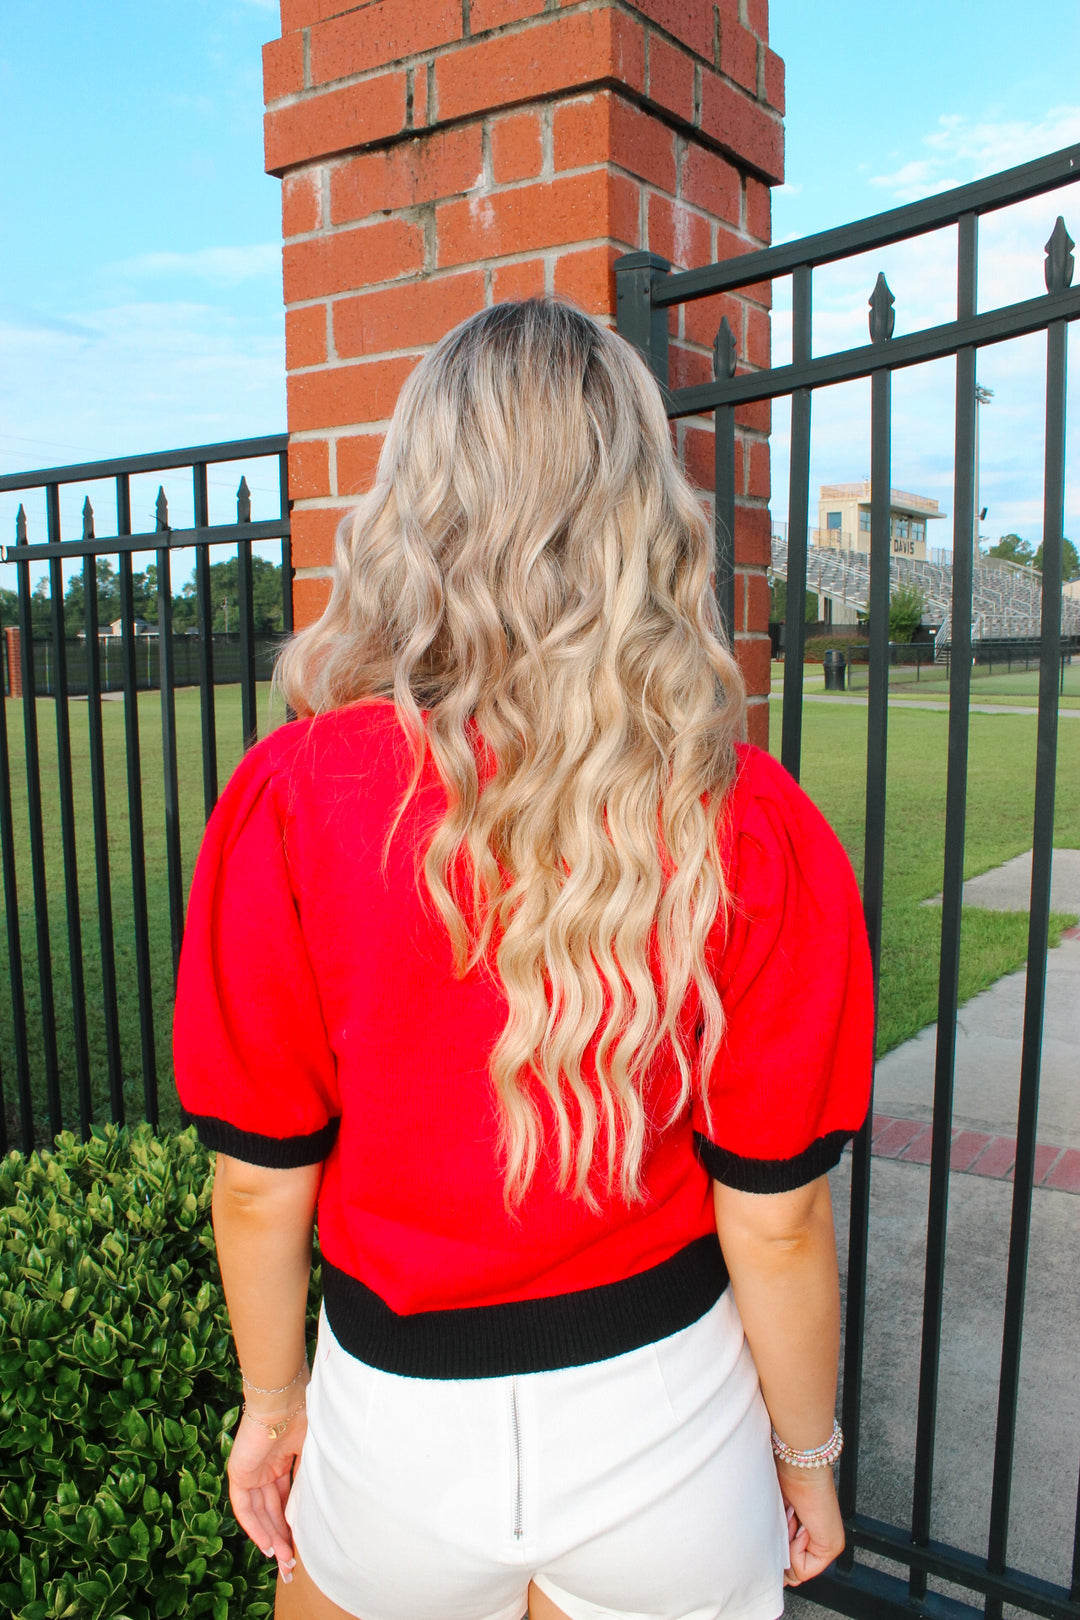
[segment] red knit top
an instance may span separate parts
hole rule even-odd
[[[339,1341],[370,1364],[421,1377],[482,1376],[597,1360],[676,1331],[704,1312],[727,1283],[712,1211],[710,1177],[756,1193],[791,1189],[829,1170],[866,1115],[873,1029],[871,974],[859,893],[847,856],[819,811],[770,755],[742,746],[724,834],[724,862],[735,904],[727,927],[718,921],[710,952],[727,1019],[721,1054],[699,1087],[708,1094],[710,1125],[699,1099],[646,1143],[641,1202],[604,1196],[596,1209],[558,1189],[556,1153],[543,1158],[521,1206],[506,1211],[489,1054],[508,1011],[498,978],[480,968],[457,978],[445,927],[416,878],[416,852],[447,804],[431,760],[382,866],[384,838],[409,776],[410,755],[391,704],[372,700],[280,728],[244,756],[210,818],[192,885],[175,1014],[175,1071],[181,1100],[208,1146],[252,1163],[283,1168],[325,1161],[317,1212],[326,1308]],[[665,1058],[650,1077],[649,1117],[666,1119],[678,1080]]]

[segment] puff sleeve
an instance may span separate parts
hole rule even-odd
[[[180,966],[174,1021],[174,1070],[180,1098],[206,1146],[262,1166],[288,1168],[323,1161],[334,1143],[339,1113],[335,1059],[330,1047],[288,867],[283,819],[275,799],[275,760],[282,750],[274,735],[248,753],[231,778],[208,823],[193,879]]]
[[[740,1190],[764,1193],[793,1190],[831,1169],[867,1115],[872,1071],[874,1015],[871,965],[862,908],[854,873],[839,840],[814,804],[779,764],[758,750],[746,749],[732,798],[727,869],[733,904],[714,969],[727,1021],[722,1044],[694,1110],[695,1146],[712,1178]]]

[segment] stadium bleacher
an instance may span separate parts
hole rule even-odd
[[[973,570],[972,631],[973,640],[1036,640],[1040,633],[1042,591],[1039,571],[1007,562],[976,561]],[[858,552],[818,546],[810,542],[807,553],[807,590],[861,611],[867,608],[869,589],[869,556]],[[951,643],[952,566],[896,556],[890,559],[891,583],[913,585],[921,591],[925,602],[923,622],[934,629],[936,645],[942,650]],[[1062,595],[1062,633],[1067,636],[1080,636],[1080,600]],[[787,541],[773,534],[771,572],[778,578],[787,579]]]

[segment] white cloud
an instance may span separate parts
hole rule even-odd
[[[152,280],[167,277],[181,278],[186,282],[201,282],[220,287],[232,287],[253,279],[280,274],[281,254],[280,243],[273,243],[207,248],[187,252],[163,251],[143,253],[106,267],[105,273],[136,281]]]
[[[1045,338],[1041,334],[980,350],[978,380],[993,391],[992,402],[980,411],[980,505],[989,508],[982,532],[993,539],[1013,531],[1038,544],[1041,537],[1044,466]],[[948,547],[952,542],[955,398],[955,362],[948,359],[895,372],[892,391],[892,485],[936,498],[948,520],[932,525],[929,544]],[[870,475],[871,386],[866,379],[816,390],[813,398],[810,492],[811,525],[816,524],[818,486],[824,483],[856,481]],[[790,431],[787,403],[774,408],[772,514],[783,522],[787,517]],[[1080,534],[1080,473],[1068,463],[1065,533]],[[1067,439],[1073,445],[1080,431],[1080,386],[1073,382],[1068,401]]]
[[[66,313],[63,320],[47,324],[0,317],[0,470],[7,472],[234,439],[282,431],[286,424],[283,338],[279,319],[239,315],[200,302],[142,301]],[[99,515],[98,533],[107,534],[114,519],[110,485],[65,489],[62,496],[63,533],[78,532],[81,502],[88,492]],[[211,475],[211,519],[228,522],[235,511],[235,488],[240,473],[231,468]],[[254,490],[254,516],[271,516],[276,510],[276,477],[262,465]],[[190,522],[191,482],[190,476],[165,481],[175,522]],[[151,517],[158,476],[133,483],[132,500],[138,522]],[[0,494],[0,544],[12,543],[19,496]],[[30,528],[40,535],[45,521],[41,499],[26,497]]]
[[[870,185],[890,190],[899,202],[909,202],[918,200],[963,183],[954,178],[942,178],[942,163],[934,158],[908,161],[901,168],[890,174],[870,177]]]
[[[1046,338],[1037,335],[979,350],[978,381],[994,390],[993,403],[980,413],[980,504],[990,508],[982,531],[993,539],[1012,530],[1037,544],[1041,536]],[[813,271],[813,353],[819,356],[868,342],[868,300],[878,272],[882,270],[896,299],[896,336],[956,318],[956,228],[952,227]],[[893,387],[893,485],[936,497],[947,513],[953,506],[954,361],[944,360],[895,373]],[[1068,191],[1055,191],[985,216],[980,223],[978,308],[986,310],[1043,294],[1044,247],[1058,214],[1075,208]],[[870,387],[863,381],[817,390],[813,400],[811,523],[816,522],[818,484],[852,481],[868,475],[870,455]],[[778,407],[773,421],[774,517],[786,520],[789,432],[787,407]],[[955,147],[945,154],[951,164],[963,142],[991,168],[1004,159],[988,136],[951,119],[941,132]],[[790,360],[790,282],[777,284],[774,329],[774,364]],[[1071,457],[1066,492],[1066,534],[1080,533],[1080,464]],[[1004,160],[1016,162],[1033,155],[1032,142],[1067,139],[1062,122],[1044,121],[1026,148],[1013,147]],[[1073,376],[1069,394],[1068,441],[1073,446],[1080,431],[1080,380]],[[930,170],[919,158],[892,178],[909,187],[927,181]],[[930,544],[951,544],[952,520],[933,525]],[[958,166],[950,171],[968,180],[971,174]]]
[[[959,114],[941,115],[935,128],[922,138],[921,144],[927,155],[906,162],[893,172],[872,177],[871,185],[890,191],[898,202],[912,201],[1045,155],[1080,141],[1080,106],[1061,106],[1034,120],[1010,118],[974,118]]]
[[[1041,536],[1046,339],[1038,334],[980,349],[977,379],[995,392],[993,402],[980,413],[980,504],[989,508],[982,532],[992,538],[1014,531],[1037,544]],[[825,355],[868,343],[868,299],[881,270],[895,297],[895,336],[951,321],[957,312],[957,229],[952,227],[813,270],[813,354]],[[899,203],[944,191],[1080,141],[1080,104],[1028,119],[947,115],[897,159],[897,167],[872,182]],[[895,372],[892,384],[892,484],[935,497],[950,515],[954,501],[955,362],[944,360]],[[982,216],[978,260],[978,309],[992,309],[1044,294],[1044,246],[1060,211],[1079,238],[1075,185]],[[811,442],[811,523],[816,522],[818,484],[860,480],[870,472],[870,381],[861,381],[815,390]],[[789,410],[777,404],[772,437],[775,518],[787,518],[787,463],[790,446]],[[790,361],[790,281],[777,284],[773,363]],[[1065,491],[1065,534],[1080,531],[1080,469],[1071,457]],[[1067,436],[1074,445],[1080,432],[1080,385],[1070,380]],[[928,543],[950,546],[952,520],[935,524]]]

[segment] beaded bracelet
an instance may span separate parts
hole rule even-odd
[[[306,1355],[305,1360],[299,1371],[288,1384],[275,1388],[262,1388],[251,1383],[241,1371],[242,1383],[245,1389],[257,1394],[270,1395],[284,1393],[291,1389],[308,1370]]]
[[[828,1441],[820,1447],[801,1451],[788,1445],[781,1440],[774,1427],[772,1431],[772,1449],[776,1458],[794,1467],[808,1469],[832,1465],[838,1460],[843,1447],[843,1436],[839,1423],[834,1421],[832,1433]]]
[[[242,1416],[246,1416],[248,1420],[265,1430],[274,1441],[283,1435],[292,1419],[306,1406],[306,1397],[283,1418],[272,1423],[268,1423],[254,1416],[248,1409],[246,1401],[243,1406]]]

